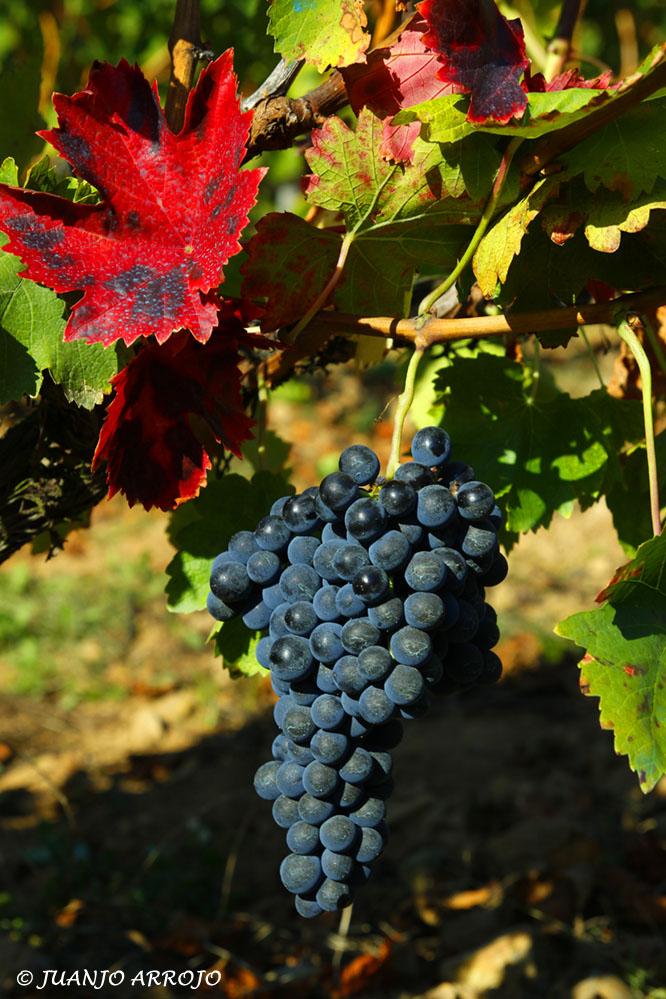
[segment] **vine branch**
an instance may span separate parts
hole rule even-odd
[[[478,339],[509,334],[526,335],[582,325],[613,322],[618,307],[643,309],[651,305],[666,304],[666,287],[659,287],[647,291],[619,297],[609,302],[529,312],[477,317],[444,319],[428,318],[423,322],[416,318],[402,319],[394,317],[364,317],[327,311],[318,314],[311,328],[327,335],[362,335],[430,346],[434,344],[465,339]]]
[[[197,64],[201,54],[201,28],[199,0],[177,0],[174,21],[168,44],[172,65],[166,100],[165,113],[168,125],[175,134],[181,130],[183,124],[188,95],[193,85]]]
[[[572,40],[582,5],[581,0],[563,0],[558,23],[553,37],[547,49],[547,58],[544,72],[545,78],[549,82],[563,72],[571,56]]]

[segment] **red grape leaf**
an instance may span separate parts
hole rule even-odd
[[[380,151],[385,158],[398,161],[413,161],[413,141],[418,137],[421,126],[418,121],[403,125],[392,125],[390,119],[401,110],[445,94],[459,92],[461,88],[438,79],[437,70],[443,67],[438,55],[426,47],[423,38],[426,28],[425,22],[417,16],[392,46],[375,50],[368,56],[367,64],[356,64],[341,70],[352,107],[357,115],[365,105],[384,121],[383,140]]]
[[[223,280],[223,265],[240,250],[239,238],[255,198],[263,170],[240,170],[252,113],[240,113],[232,65],[233,53],[228,51],[205,69],[189,97],[183,129],[177,136],[169,130],[156,93],[138,69],[121,60],[118,66],[94,64],[85,90],[73,96],[53,96],[60,127],[42,134],[69,161],[77,174],[98,188],[103,200],[100,205],[80,205],[53,195],[30,192],[0,185],[0,226],[11,238],[5,249],[23,259],[26,276],[59,292],[84,291],[82,299],[74,306],[65,331],[65,340],[110,343],[122,338],[129,345],[140,336],[153,336],[162,344],[176,330],[189,329],[197,340],[206,342],[217,322],[218,298],[213,289]]]
[[[489,121],[502,124],[522,115],[527,107],[526,93],[518,80],[530,64],[526,54],[523,30],[519,20],[508,20],[502,16],[493,0],[424,0],[416,7],[427,23],[428,30],[424,37],[425,44],[438,54],[442,65],[437,74],[440,80],[471,96],[467,118],[470,123],[483,124]]]
[[[197,495],[211,466],[208,450],[200,437],[211,437],[238,456],[242,442],[251,438],[252,422],[244,412],[241,394],[240,373],[237,365],[239,344],[250,342],[239,319],[227,305],[217,328],[204,347],[185,333],[176,334],[163,346],[150,341],[112,381],[116,394],[109,405],[93,461],[93,468],[106,461],[109,496],[122,491],[131,506],[140,501],[147,510],[154,506],[166,511]]]

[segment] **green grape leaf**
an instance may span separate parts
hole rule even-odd
[[[269,11],[269,30],[275,41],[275,51],[288,60],[305,59],[323,73],[328,67],[338,68],[364,60],[364,54],[370,44],[370,36],[366,30],[367,20],[362,0],[271,0]]]
[[[572,88],[566,90],[528,94],[528,105],[523,118],[519,124],[511,122],[500,126],[492,123],[472,124],[467,119],[469,99],[458,94],[443,95],[401,111],[392,120],[393,124],[406,124],[418,120],[424,125],[420,136],[428,142],[449,143],[458,141],[475,132],[534,139],[577,121],[612,99],[612,92],[582,88]]]
[[[171,519],[169,537],[177,552],[167,568],[168,583],[166,589],[169,610],[176,612],[188,613],[205,608],[208,589],[211,562],[225,547],[230,537],[238,530],[253,530],[260,519],[267,514],[273,502],[281,496],[294,491],[284,477],[270,472],[257,472],[251,480],[236,474],[227,474],[209,484],[198,497],[176,510]]]
[[[666,112],[666,97],[659,97],[640,104],[578,144],[560,159],[567,177],[582,176],[589,190],[594,193],[603,188],[620,193],[627,201],[644,192],[651,193],[658,179],[666,179],[666,145],[663,141],[663,123]]]
[[[415,140],[411,164],[390,164],[381,155],[383,122],[366,108],[360,112],[356,127],[353,131],[338,117],[333,116],[314,134],[312,148],[305,154],[312,173],[307,179],[304,193],[310,203],[334,212],[342,212],[348,230],[364,231],[378,226],[411,221],[432,224],[470,224],[477,220],[499,161],[499,153],[479,136],[473,148],[470,143],[458,144],[448,160],[443,147]],[[465,183],[466,175],[476,192],[476,201],[470,198]]]
[[[221,658],[233,679],[259,675],[268,676],[269,672],[258,663],[256,657],[256,647],[261,637],[259,632],[250,632],[245,626],[240,618],[235,618],[230,621],[219,624],[213,630],[210,637],[214,644],[214,655]]]
[[[530,224],[542,210],[544,205],[556,192],[559,185],[557,179],[547,177],[540,180],[529,194],[518,202],[497,221],[481,241],[473,259],[473,267],[480,289],[486,298],[494,297],[498,283],[505,283],[512,261],[520,252],[522,242]]]
[[[633,555],[637,549],[652,533],[649,490],[648,468],[645,447],[643,443],[631,449],[629,454],[620,459],[621,473],[604,490],[606,503],[612,515],[619,542],[628,553]],[[657,435],[655,442],[660,496],[666,505],[666,430]]]
[[[18,275],[24,266],[18,258],[0,250],[0,351],[3,357],[0,372],[0,402],[18,399],[25,394],[33,396],[38,393],[42,382],[42,372],[48,368],[57,384],[61,384],[68,400],[88,409],[102,401],[105,392],[109,391],[111,378],[118,372],[122,351],[80,343],[64,343],[64,303],[52,291]]]
[[[616,752],[628,756],[631,769],[637,773],[642,791],[649,792],[666,773],[666,535],[646,541],[638,550],[634,559],[617,573],[615,578],[597,599],[604,602],[597,609],[576,614],[559,623],[556,633],[573,641],[586,651],[580,663],[582,690],[586,695],[599,698],[601,725],[613,729]]]
[[[587,506],[600,498],[603,484],[614,479],[619,450],[629,436],[641,437],[640,403],[613,399],[600,389],[583,398],[574,398],[556,389],[543,371],[535,387],[531,370],[501,356],[479,353],[474,357],[457,356],[438,372],[435,384],[439,404],[444,406],[443,424],[456,444],[456,448],[475,469],[477,476],[492,486],[506,514],[506,538],[510,543],[517,535],[549,524],[555,511],[568,516],[576,499]]]

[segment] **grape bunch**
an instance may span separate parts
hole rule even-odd
[[[451,439],[442,428],[429,427],[417,432],[410,448],[413,460],[400,465],[391,481],[379,478],[380,463],[372,449],[354,444],[340,454],[339,469],[299,495],[280,498],[253,531],[238,531],[212,565],[208,610],[221,622],[240,614],[248,629],[265,633],[255,649],[259,664],[268,669],[277,699],[273,713],[279,733],[272,744],[272,759],[259,767],[253,784],[259,796],[271,802],[274,821],[285,830],[288,854],[280,866],[281,883],[294,895],[297,912],[307,918],[351,904],[355,888],[367,879],[387,840],[386,805],[392,790],[392,751],[402,739],[403,721],[423,715],[433,694],[498,680],[503,667],[493,649],[499,638],[495,612],[485,600],[485,588],[500,583],[507,574],[506,558],[499,552],[497,534],[502,518],[493,493],[464,462],[451,460]]]

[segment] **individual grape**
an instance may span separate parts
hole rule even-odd
[[[433,529],[438,529],[449,523],[456,514],[456,503],[450,491],[444,486],[436,484],[423,487],[418,493],[417,512],[418,521],[424,526]]]
[[[386,811],[385,803],[380,797],[369,797],[360,808],[350,813],[350,817],[353,823],[361,827],[366,827],[375,828],[381,824],[385,817]]]
[[[324,911],[320,905],[316,901],[316,900],[304,898],[297,894],[295,897],[295,907],[298,914],[302,917],[308,919],[314,918],[319,915]]]
[[[502,664],[500,659],[493,651],[487,651],[484,655],[484,664],[482,672],[479,678],[479,682],[484,683],[495,683],[501,678],[503,670]]]
[[[315,760],[306,767],[303,773],[303,789],[314,797],[323,799],[330,798],[333,794],[338,786],[340,779],[337,772],[334,768],[321,763]]]
[[[278,578],[281,567],[280,557],[274,552],[257,550],[249,556],[246,567],[247,573],[250,579],[255,583],[264,586],[270,585]]]
[[[448,571],[446,578],[446,586],[455,594],[462,593],[466,581],[469,573],[469,569],[463,555],[459,552],[452,548],[443,546],[434,548],[433,553],[435,556],[443,561]]]
[[[318,826],[320,825],[334,814],[335,810],[334,802],[325,800],[316,797],[306,792],[299,800],[297,808],[298,817],[307,823]]]
[[[373,540],[384,531],[386,522],[386,515],[382,507],[369,497],[362,497],[350,505],[345,514],[344,522],[348,532],[357,540],[364,541]]]
[[[414,461],[429,467],[440,466],[447,461],[451,451],[451,441],[449,436],[442,428],[430,426],[417,431],[412,441],[411,452]]]
[[[407,537],[401,532],[397,530],[390,530],[384,534],[370,545],[368,554],[371,562],[382,570],[389,572],[395,571],[404,565],[408,560],[412,551],[412,547]]]
[[[496,621],[489,617],[484,616],[481,620],[475,636],[475,643],[484,650],[490,650],[499,642],[500,634]]]
[[[285,796],[281,795],[273,802],[272,813],[273,819],[280,828],[288,828],[296,822],[299,818],[299,803],[297,800],[288,798]]]
[[[347,582],[351,582],[360,570],[365,566],[370,565],[370,558],[366,549],[357,543],[346,542],[336,549],[333,562],[334,568],[339,578]]]
[[[293,761],[288,760],[280,765],[276,775],[276,785],[278,793],[290,798],[300,798],[304,791],[303,778],[305,768]]]
[[[317,625],[310,636],[309,645],[313,656],[322,663],[329,665],[336,662],[344,653],[343,643],[341,637],[343,630],[342,625],[335,623],[326,622]]]
[[[493,510],[495,506],[495,498],[492,490],[484,483],[474,480],[461,485],[456,495],[456,500],[461,516],[467,520],[479,520],[488,516]]]
[[[382,780],[390,776],[393,768],[393,757],[389,751],[371,750],[370,753],[373,759],[378,778]]]
[[[287,550],[287,558],[291,564],[305,564],[312,565],[313,556],[320,543],[318,538],[309,536],[295,536],[289,543]]]
[[[226,604],[235,605],[245,600],[253,593],[253,584],[247,573],[246,566],[240,562],[228,562],[219,566],[215,572],[211,574],[210,583],[210,589],[217,598]]]
[[[374,766],[374,762],[372,757],[368,751],[362,747],[357,746],[351,756],[339,770],[340,778],[347,783],[354,785],[362,785],[368,780],[373,771]]]
[[[406,537],[413,549],[422,544],[423,540],[426,536],[426,532],[423,526],[419,524],[415,517],[402,521],[397,525],[400,532]]]
[[[306,894],[314,890],[321,880],[321,865],[319,857],[290,854],[282,862],[280,866],[280,877],[283,885],[291,894]]]
[[[263,601],[271,610],[275,610],[280,604],[284,603],[283,597],[279,585],[274,585],[263,588],[261,592]]]
[[[312,720],[311,711],[306,707],[302,705],[295,705],[286,712],[282,728],[285,735],[296,743],[300,744],[308,742],[316,730],[317,727]]]
[[[288,745],[289,741],[284,734],[280,733],[274,738],[272,745],[272,753],[273,759],[282,762],[286,760],[288,752]]]
[[[341,641],[345,651],[353,655],[359,655],[364,649],[377,644],[380,637],[379,629],[367,618],[359,618],[348,622],[341,628]]]
[[[317,904],[325,911],[331,912],[335,912],[351,904],[352,898],[350,888],[343,882],[326,878],[317,892],[316,897]]]
[[[491,567],[483,574],[482,579],[484,586],[494,586],[499,584],[504,581],[508,574],[508,562],[502,553],[497,552]]]
[[[359,491],[357,483],[347,474],[343,472],[334,472],[324,478],[319,487],[319,495],[323,504],[335,513],[343,512],[355,501]]]
[[[495,552],[498,544],[496,531],[489,520],[485,520],[470,524],[465,534],[462,544],[463,553],[473,558],[483,557],[491,554]]]
[[[335,765],[345,758],[349,751],[350,742],[348,737],[342,733],[319,730],[313,735],[310,745],[312,753],[317,761],[328,765]]]
[[[319,839],[324,848],[332,852],[340,854],[348,853],[353,848],[359,837],[358,829],[348,817],[343,815],[334,815],[323,823],[319,829]]]
[[[273,713],[274,721],[281,731],[287,711],[291,708],[295,706],[295,703],[289,695],[281,695],[273,708]]]
[[[321,858],[322,871],[325,877],[334,881],[344,883],[349,882],[354,869],[354,860],[349,856],[333,852],[328,849],[324,849]]]
[[[440,626],[445,617],[445,605],[441,597],[435,593],[429,592],[416,592],[409,595],[404,603],[404,609],[405,619],[408,625],[430,632]]]
[[[315,680],[318,690],[323,693],[334,694],[339,690],[334,677],[333,670],[329,667],[323,664],[319,664],[316,674]]]
[[[359,716],[352,717],[349,728],[349,734],[352,739],[359,739],[366,735],[371,730],[371,726],[360,717],[360,708],[359,710]]]
[[[287,635],[276,639],[273,643],[269,656],[271,667],[279,679],[290,681],[301,679],[308,675],[312,668],[313,660],[308,641],[300,637]]]
[[[447,567],[441,558],[431,551],[415,552],[407,567],[404,576],[406,584],[413,590],[430,592],[438,590],[443,584],[447,573]]]
[[[340,616],[337,608],[336,601],[337,595],[339,591],[339,587],[334,585],[325,585],[318,590],[313,599],[312,604],[314,610],[319,620],[326,622],[330,622],[337,621]]]
[[[281,516],[283,510],[287,500],[291,498],[289,494],[276,500],[272,505],[269,511],[270,515],[278,517]]]
[[[318,547],[313,559],[313,567],[321,578],[329,582],[337,582],[340,578],[334,566],[334,559],[337,549],[345,543],[341,539],[324,543]]]
[[[277,783],[277,775],[280,769],[281,764],[277,761],[271,761],[261,765],[256,772],[254,778],[254,788],[259,797],[265,800],[275,800],[279,797],[280,793]]]
[[[269,621],[269,634],[272,639],[277,639],[289,635],[289,630],[286,624],[286,613],[290,605],[285,602],[281,602],[271,613]]]
[[[353,718],[360,718],[360,709],[358,699],[346,691],[342,691],[340,698],[341,702],[346,714]],[[356,677],[354,677],[354,683],[358,682],[357,681]]]
[[[280,698],[286,695],[290,695],[291,687],[290,683],[280,680],[272,672],[270,675],[270,681],[273,692]],[[292,703],[296,703],[294,700]]]
[[[347,475],[358,485],[364,485],[374,482],[380,470],[380,463],[375,452],[365,445],[352,445],[343,451],[339,459],[339,468],[341,472]]]
[[[352,584],[354,592],[363,602],[368,607],[385,601],[390,591],[390,581],[388,575],[382,568],[373,565],[362,568],[354,577]]]
[[[391,718],[394,712],[394,705],[385,689],[374,686],[369,686],[364,690],[359,699],[359,703],[361,715],[364,721],[371,725],[376,725],[383,724]]]
[[[286,626],[290,633],[303,637],[308,637],[316,626],[319,624],[319,619],[312,604],[304,601],[297,601],[296,603],[289,605],[284,614],[284,621]]]
[[[329,540],[329,536],[324,536],[324,531],[333,524],[338,520],[338,514],[327,506],[323,501],[320,495],[318,494],[315,499],[315,509],[319,518],[324,524],[324,530],[322,533],[322,540],[324,541]]]
[[[336,683],[339,690],[350,695],[355,696],[359,694],[365,688],[365,679],[359,670],[357,657],[350,655],[343,655],[338,659],[333,668],[333,675]],[[346,708],[343,701],[343,708]]]
[[[395,479],[381,486],[379,497],[379,502],[389,517],[402,518],[413,512],[417,503],[417,497],[416,488],[408,481],[402,481]]]
[[[371,622],[379,631],[390,632],[396,630],[403,622],[403,603],[400,598],[394,597],[382,604],[367,609],[368,618]]]
[[[363,785],[357,785],[350,783],[343,783],[336,794],[335,801],[339,808],[345,811],[352,811],[360,807],[367,797]]]
[[[372,645],[363,649],[358,656],[358,671],[364,683],[377,683],[383,681],[393,668],[393,662],[389,651],[381,645]]]
[[[440,482],[450,488],[453,487],[456,491],[460,485],[475,479],[475,474],[472,467],[461,461],[449,461],[438,468],[438,477]]]
[[[433,475],[429,468],[417,462],[407,462],[398,466],[395,473],[395,480],[408,483],[417,491],[433,482]]]
[[[323,729],[327,731],[333,731],[340,728],[345,719],[345,712],[339,697],[332,694],[321,694],[313,703],[310,710],[312,719],[317,728]]]
[[[392,704],[402,707],[412,705],[419,701],[425,692],[425,681],[420,671],[413,667],[404,665],[399,663],[385,682],[385,694]]]
[[[417,666],[427,661],[432,651],[432,643],[429,635],[419,629],[407,625],[392,635],[390,641],[390,649],[391,653],[398,663],[409,666]]]
[[[229,552],[235,556],[236,560],[246,563],[248,559],[257,549],[257,544],[253,532],[244,530],[235,533],[230,539],[227,547]]]
[[[243,624],[251,631],[261,631],[268,627],[272,613],[270,609],[262,600],[260,600],[247,610],[242,616]]]
[[[291,536],[291,532],[280,516],[278,517],[272,515],[268,515],[261,520],[255,529],[254,536],[257,545],[260,549],[276,552],[283,551],[287,546]]]
[[[336,596],[336,606],[340,617],[349,618],[358,617],[366,613],[367,609],[361,598],[355,594],[351,583],[346,583],[344,586],[340,587]]]
[[[293,603],[299,600],[311,601],[321,585],[320,577],[313,567],[303,564],[297,564],[284,569],[280,578],[280,588],[286,602]]]
[[[292,853],[304,855],[312,854],[318,851],[320,845],[319,838],[319,828],[303,821],[299,820],[290,827],[287,833],[286,840],[288,848]]]
[[[215,620],[223,622],[231,620],[237,613],[212,592],[208,592],[206,604],[208,611]]]
[[[361,864],[369,864],[376,860],[384,849],[386,842],[386,836],[384,830],[379,826],[375,828],[366,826],[360,828],[360,837],[354,855],[354,859]]]
[[[461,598],[457,601],[459,610],[459,614],[457,619],[451,627],[447,627],[447,636],[449,641],[453,643],[463,643],[470,642],[475,636],[477,632],[479,624],[479,618],[477,613],[473,606],[466,600]]]
[[[484,670],[484,655],[474,644],[464,643],[452,647],[444,663],[444,669],[447,676],[457,684],[470,684],[478,680]]]
[[[321,543],[325,543],[331,541],[341,540],[346,543],[347,541],[346,534],[346,530],[344,526],[343,520],[339,519],[336,514],[336,520],[332,523],[326,523],[322,529],[321,538]]]
[[[288,527],[294,534],[301,535],[307,533],[319,524],[319,518],[315,506],[315,498],[310,495],[302,494],[288,499],[285,504],[281,516]]]

